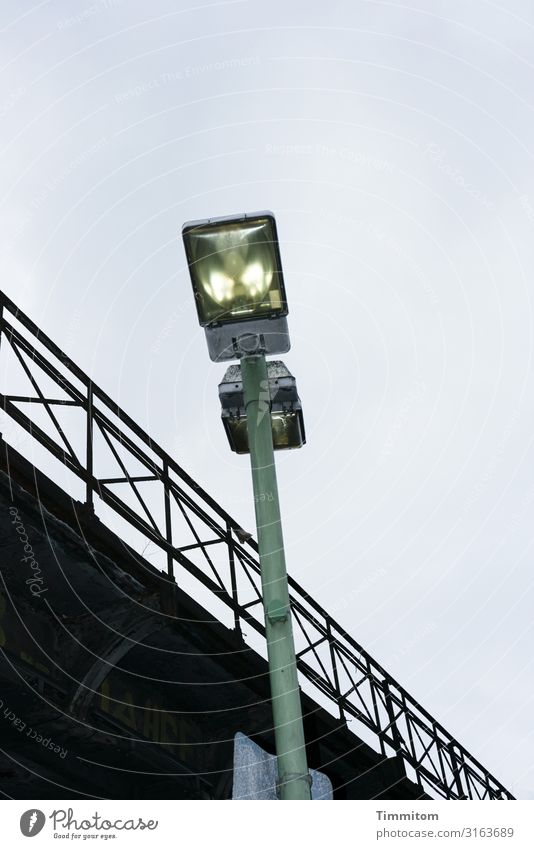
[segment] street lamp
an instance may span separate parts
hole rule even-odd
[[[305,441],[303,416],[294,378],[280,361],[266,363],[265,354],[280,354],[288,351],[290,346],[286,315],[288,311],[274,216],[269,212],[188,222],[182,232],[200,323],[205,329],[210,357],[213,361],[239,360],[240,364],[229,367],[219,388],[223,423],[232,449],[238,453],[250,453],[260,560],[263,600],[280,795],[282,799],[310,799],[310,779],[307,763],[289,597],[274,457],[274,449],[300,447]]]

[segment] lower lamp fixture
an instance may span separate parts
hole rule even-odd
[[[265,413],[271,416],[273,444],[274,450],[299,448],[306,442],[302,406],[297,391],[296,381],[282,361],[272,361],[267,363],[268,385],[268,395],[264,398]],[[243,386],[240,365],[234,364],[228,368],[219,387],[219,395],[222,409],[221,416],[231,449],[238,454],[249,453],[246,412],[244,404]]]

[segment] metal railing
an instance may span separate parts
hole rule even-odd
[[[24,314],[0,292],[0,341],[4,357],[6,347],[33,394],[0,394],[1,408],[85,484],[85,505],[91,512],[98,501],[109,507],[165,554],[168,575],[175,581],[181,568],[232,610],[234,627],[241,636],[244,623],[264,636],[260,570],[255,539],[240,544],[233,533],[240,525]],[[383,756],[398,755],[410,768],[422,792],[448,799],[510,799],[514,797],[403,688],[295,581],[289,580],[299,674],[334,706],[341,721],[353,719],[370,731]],[[59,419],[59,407],[75,407],[83,418],[83,451],[73,449],[74,437]],[[115,476],[100,472],[102,446],[106,448],[117,469]],[[50,388],[50,379],[62,397],[49,397],[42,386],[43,377]],[[31,409],[45,410],[48,427],[36,421]],[[150,498],[141,490],[151,483]],[[129,502],[124,495],[125,486],[129,492]]]

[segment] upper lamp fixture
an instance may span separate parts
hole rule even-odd
[[[275,354],[288,352],[290,345],[286,316],[288,311],[275,220],[271,212],[263,211],[250,214],[188,222],[181,228],[200,322],[205,329],[210,358],[215,361],[237,359],[244,353],[260,353]]]

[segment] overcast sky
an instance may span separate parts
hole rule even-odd
[[[243,524],[254,529],[248,458],[231,455],[219,419],[217,385],[225,369],[210,362],[194,308],[180,233],[183,221],[266,208],[276,214],[290,310],[291,351],[284,359],[298,380],[309,440],[302,451],[277,455],[289,570],[393,675],[518,797],[533,798],[533,550],[534,534],[532,312],[534,257],[534,7],[526,0],[456,2],[452,0],[294,2],[142,0],[3,0],[1,14],[2,288]]]

